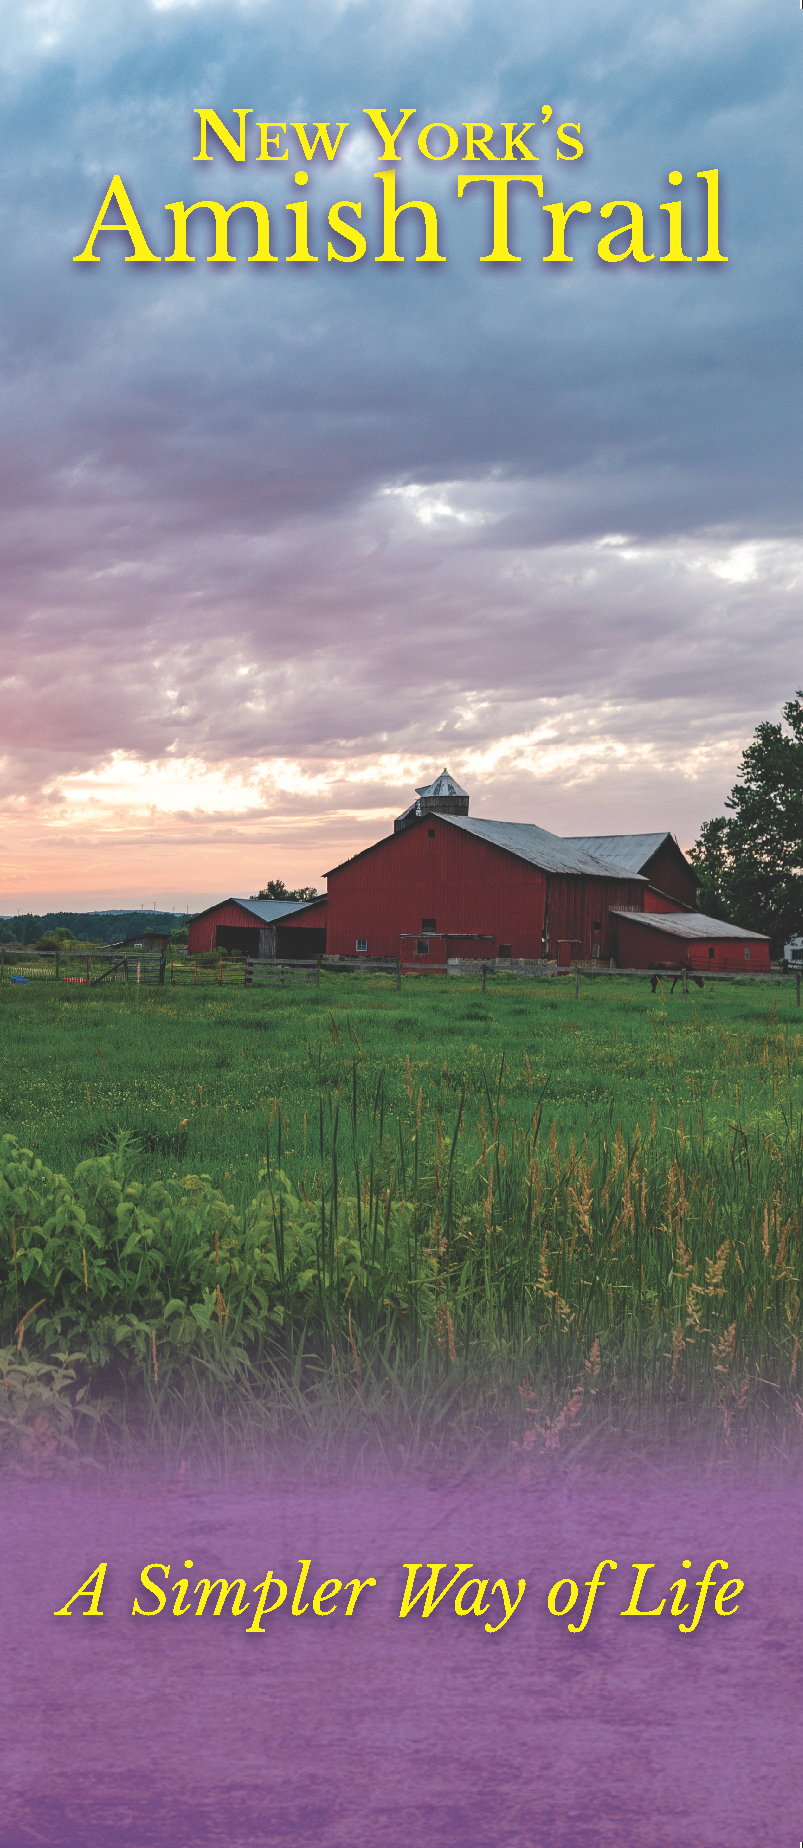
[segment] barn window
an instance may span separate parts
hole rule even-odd
[[[435,838],[435,834],[436,832],[435,828],[428,828],[428,838],[432,839]]]
[[[750,961],[750,948],[745,948],[744,955],[745,961]]]
[[[368,944],[367,943],[367,939],[356,939],[356,949],[357,953],[367,953]]]
[[[709,958],[712,959],[714,958],[715,952],[714,946],[709,946],[708,953]]]
[[[512,953],[512,946],[509,944],[500,944],[498,954],[500,958],[510,958]]]
[[[422,922],[421,927],[422,933],[428,933],[435,934],[437,929],[436,920],[433,916],[430,918],[422,918]]]
[[[423,938],[416,941],[416,954],[423,956],[429,956],[429,942]]]

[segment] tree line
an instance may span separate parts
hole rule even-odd
[[[785,941],[803,930],[803,690],[797,688],[796,696],[782,707],[782,723],[761,722],[743,754],[738,779],[724,805],[728,813],[705,822],[689,855],[699,878],[699,909],[709,915],[770,936],[772,953],[777,955]]]

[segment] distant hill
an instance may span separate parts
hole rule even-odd
[[[149,911],[87,912],[53,911],[43,914],[25,914],[0,920],[0,942],[32,944],[48,932],[68,930],[80,941],[96,941],[108,944],[121,941],[141,931],[169,932],[187,924],[186,914],[162,913]]]

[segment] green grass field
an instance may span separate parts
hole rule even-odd
[[[290,1169],[316,1184],[319,1098],[351,1111],[356,1068],[360,1127],[381,1079],[385,1126],[382,1145],[410,1125],[411,1104],[434,1134],[436,1114],[449,1116],[465,1087],[468,1109],[496,1098],[503,1058],[501,1098],[512,1120],[523,1129],[541,1095],[545,1131],[554,1120],[559,1147],[596,1142],[619,1123],[626,1140],[657,1111],[657,1131],[666,1137],[701,1116],[707,1138],[725,1134],[736,1119],[746,1132],[780,1135],[803,1061],[803,1019],[792,982],[721,984],[653,998],[647,982],[607,977],[583,982],[576,1002],[573,978],[536,984],[503,978],[484,993],[467,979],[406,981],[400,993],[387,978],[324,977],[320,990],[164,989],[115,986],[90,995],[53,986],[1,987],[0,1125],[62,1171],[104,1146],[110,1130],[131,1129],[141,1141],[141,1177],[200,1167],[235,1198],[248,1192],[266,1150],[266,1126],[280,1098]]]
[[[801,1179],[803,1172],[803,1022],[792,982],[720,983],[651,996],[648,981],[612,977],[543,981],[405,980],[324,975],[319,989],[79,988],[1,985],[0,1130],[30,1156],[6,1142],[0,1201],[0,1297],[12,1441],[30,1446],[36,1416],[42,1443],[109,1434],[181,1448],[316,1436],[411,1449],[426,1428],[428,1444],[503,1441],[524,1471],[549,1454],[630,1430],[664,1445],[694,1431],[716,1446],[794,1447],[800,1427]]]

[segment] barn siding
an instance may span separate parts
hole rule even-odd
[[[565,875],[549,874],[549,956],[556,956],[559,943],[572,943],[571,955],[558,960],[589,959],[596,947],[600,960],[608,960],[611,956],[609,909],[615,907],[641,909],[643,886],[637,881],[596,878],[586,875]]]
[[[692,942],[655,928],[633,923],[621,917],[614,921],[618,927],[618,962],[621,968],[647,968],[652,962],[685,963],[692,969],[712,973],[765,973],[770,971],[769,945],[766,940],[758,938],[747,940],[709,936]],[[745,948],[750,950],[749,960],[745,960]],[[709,954],[709,948],[714,948],[713,958]]]
[[[285,920],[279,920],[283,928],[320,930],[326,929],[327,921],[327,900],[323,899],[308,911],[292,914]]]
[[[640,870],[661,893],[677,899],[681,905],[687,905],[694,910],[697,902],[697,877],[678,847],[672,841],[666,841]]]
[[[589,956],[596,940],[601,958],[609,956],[609,906],[641,906],[641,882],[549,873],[431,814],[399,833],[390,836],[328,875],[328,953],[353,956],[358,939],[366,939],[369,956],[401,956],[414,961],[414,935],[421,932],[423,918],[434,918],[439,938],[430,944],[429,966],[445,959],[446,945],[441,933],[449,933],[448,955],[496,957],[500,945],[509,945],[512,957],[540,958],[546,906],[550,955],[555,957],[559,939],[577,939],[573,956]],[[493,941],[478,944],[469,940],[472,933],[487,933]]]
[[[680,907],[679,901],[653,889],[649,888],[645,891],[643,908],[645,912],[658,913],[668,913],[677,912]]]
[[[486,955],[495,955],[499,940],[518,944],[524,935],[529,943],[542,926],[544,877],[522,862],[512,862],[512,878],[501,901],[497,891],[493,909],[494,923],[489,922],[492,895],[498,883],[488,845],[430,815],[388,838],[328,876],[329,920],[328,953],[354,955],[357,940],[367,939],[369,955],[413,958],[414,942],[402,939],[402,933],[421,934],[423,918],[434,918],[437,932],[493,932],[495,941],[481,947]],[[435,940],[430,947],[433,961],[437,952]],[[513,946],[513,956],[526,953]]]

